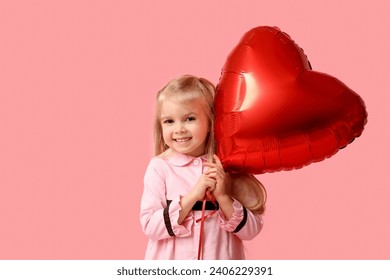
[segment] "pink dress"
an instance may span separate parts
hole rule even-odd
[[[202,162],[206,160],[203,156],[196,158],[179,153],[175,153],[167,158],[156,157],[152,158],[147,168],[144,179],[144,189],[141,202],[140,218],[143,231],[149,239],[146,252],[145,259],[166,260],[174,259],[181,260],[190,260],[197,259],[200,230],[200,222],[196,222],[201,216],[201,211],[192,210],[180,226],[177,222],[181,208],[180,203],[181,197],[188,193],[195,184],[202,173]],[[204,226],[203,249],[202,259],[218,260],[223,259],[245,259],[243,240],[249,240],[255,237],[261,230],[263,223],[262,217],[246,210],[239,201],[234,200],[233,206],[234,212],[231,220],[227,220],[220,209],[213,216],[206,219]],[[206,209],[206,214],[211,211]]]

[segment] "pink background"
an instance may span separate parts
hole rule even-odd
[[[147,241],[141,230],[139,222],[139,203],[142,190],[144,169],[153,153],[151,122],[156,91],[172,78],[187,73],[206,77],[216,83],[228,54],[247,30],[260,25],[278,26],[292,37],[304,50],[314,69],[337,77],[362,96],[366,103],[370,118],[362,137],[330,159],[293,171],[261,175],[259,179],[266,185],[269,197],[264,230],[255,240],[246,243],[248,259],[390,259],[390,196],[388,163],[389,155],[389,108],[390,22],[388,1],[262,1],[258,0],[226,1],[91,1],[16,0],[0,2],[0,259],[142,259]]]

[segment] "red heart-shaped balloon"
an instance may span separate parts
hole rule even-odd
[[[256,174],[298,168],[334,155],[340,149],[344,147],[361,134],[367,121],[367,115],[364,103],[361,97],[337,79],[329,75],[313,71],[302,49],[285,33],[274,27],[260,26],[247,32],[229,55],[223,68],[215,99],[215,130],[218,152],[226,171],[237,172],[246,172]]]

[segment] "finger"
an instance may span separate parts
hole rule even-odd
[[[215,185],[213,186],[209,186],[207,189],[208,191],[213,192],[215,190],[216,186]]]
[[[218,175],[216,171],[215,172],[211,172],[207,174],[204,174],[208,177],[206,178],[212,178],[212,179],[216,180],[219,175]]]
[[[222,162],[221,161],[218,157],[218,156],[214,154],[214,156],[213,156],[215,160],[215,164],[216,164],[218,169],[222,171],[221,172],[225,173]]]
[[[213,162],[204,162],[203,165],[203,167],[207,167],[211,168],[219,166],[215,163]]]
[[[220,159],[219,158],[215,153],[213,156],[213,158],[214,158],[216,163],[221,163]]]
[[[214,172],[217,173],[218,176],[223,177],[225,174],[225,172],[223,168],[219,166],[211,169],[209,169],[210,172]]]
[[[206,177],[204,181],[205,185],[212,185],[216,184],[217,180],[213,177],[209,176],[211,177]]]
[[[204,174],[207,177],[216,179],[218,181],[223,181],[225,177],[225,173],[222,169],[218,168],[219,169],[214,168],[209,170],[208,171],[208,172]]]
[[[223,168],[223,165],[221,161],[217,155],[215,153],[213,156],[215,160],[215,163],[219,166]]]
[[[220,178],[225,178],[225,174],[224,170],[218,169],[217,174]]]
[[[207,174],[219,172],[217,171],[219,170],[215,167],[211,168],[207,168],[204,172],[203,174],[207,175]]]

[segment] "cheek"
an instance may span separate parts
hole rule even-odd
[[[207,137],[209,134],[211,130],[210,125],[209,127],[208,123],[206,123],[202,126],[201,127],[198,132],[199,132],[200,136],[201,134],[204,138],[208,138]]]
[[[169,129],[165,128],[163,128],[162,131],[162,135],[165,141],[166,140],[167,140],[170,134]]]

